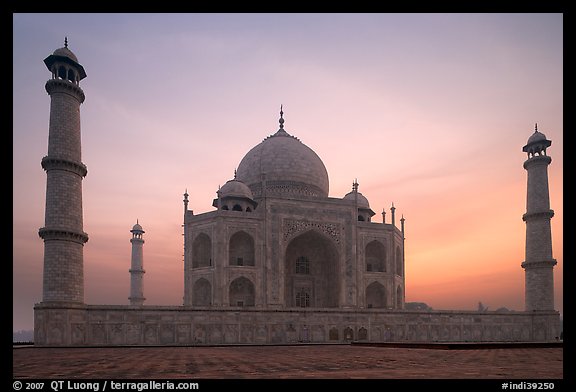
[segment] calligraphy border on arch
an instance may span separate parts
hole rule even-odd
[[[317,229],[331,238],[338,244],[341,244],[341,229],[340,225],[336,223],[307,221],[305,220],[285,219],[283,221],[283,241],[286,242],[299,233],[311,229]]]

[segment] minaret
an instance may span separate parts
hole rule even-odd
[[[550,221],[554,214],[550,207],[547,169],[552,159],[546,155],[546,148],[551,145],[551,141],[546,139],[545,135],[539,132],[536,125],[535,130],[522,150],[528,154],[528,158],[522,166],[527,170],[527,195],[526,212],[522,218],[526,223],[526,240],[525,261],[521,264],[525,271],[525,311],[549,311],[554,309],[553,268],[557,262],[552,256],[551,226]]]
[[[39,231],[39,235],[44,241],[43,299],[41,303],[84,303],[83,252],[83,246],[88,240],[88,235],[83,231],[82,182],[88,170],[81,160],[81,141],[80,106],[86,97],[78,82],[86,77],[84,69],[78,62],[77,58],[68,48],[67,38],[63,47],[56,50],[43,61],[53,76],[46,83],[45,88],[51,99],[48,144],[48,154],[42,159],[41,164],[47,175],[45,215],[45,224]]]
[[[131,305],[142,305],[145,299],[143,293],[143,276],[145,272],[143,268],[143,247],[144,241],[142,237],[144,231],[137,221],[137,222],[130,231],[132,234],[132,239],[129,241],[132,243],[131,266],[129,271],[131,276],[130,296],[129,299]]]

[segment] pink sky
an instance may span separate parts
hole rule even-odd
[[[43,87],[50,74],[42,61],[68,39],[69,45],[88,75],[81,83],[87,99],[81,107],[83,157],[89,172],[83,182],[84,228],[90,239],[84,248],[86,304],[128,304],[131,228],[138,218],[144,229],[145,304],[182,305],[183,288],[182,195],[187,188],[194,213],[209,212],[218,187],[228,181],[246,152],[278,129],[279,105],[284,104],[285,129],[315,151],[323,161],[330,177],[330,197],[344,197],[356,177],[380,223],[382,207],[389,213],[391,202],[406,219],[406,301],[424,302],[436,309],[476,309],[479,301],[493,310],[502,307],[524,310],[524,260],[526,180],[522,147],[537,126],[551,140],[549,176],[552,224],[556,310],[563,311],[563,15],[553,14],[13,14],[13,329],[33,328],[33,305],[42,299],[43,243],[36,232],[43,226],[46,176],[39,163],[47,150],[50,99]]]

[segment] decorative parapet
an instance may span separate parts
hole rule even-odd
[[[70,230],[62,229],[41,228],[38,233],[41,238],[45,241],[54,240],[67,240],[83,244],[88,241],[88,234],[84,232],[78,232]]]
[[[527,213],[523,214],[522,219],[524,221],[532,220],[533,219],[546,218],[551,219],[554,215],[554,211],[550,209],[551,210],[537,212]]]
[[[51,95],[56,92],[62,92],[67,93],[73,96],[78,99],[80,103],[83,103],[85,99],[85,95],[82,89],[77,85],[69,81],[60,79],[51,79],[46,82],[45,88],[47,93]]]
[[[47,171],[50,170],[65,170],[76,174],[84,178],[87,174],[87,167],[82,163],[77,162],[62,158],[48,156],[44,156],[41,162],[42,168]]]

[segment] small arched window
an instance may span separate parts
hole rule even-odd
[[[64,66],[60,66],[58,70],[58,77],[61,79],[65,80],[67,79],[67,75],[66,68]]]
[[[68,80],[74,83],[75,83],[75,74],[74,70],[70,69],[68,71]]]
[[[233,211],[243,211],[242,207],[238,204],[235,204],[233,207]]]

